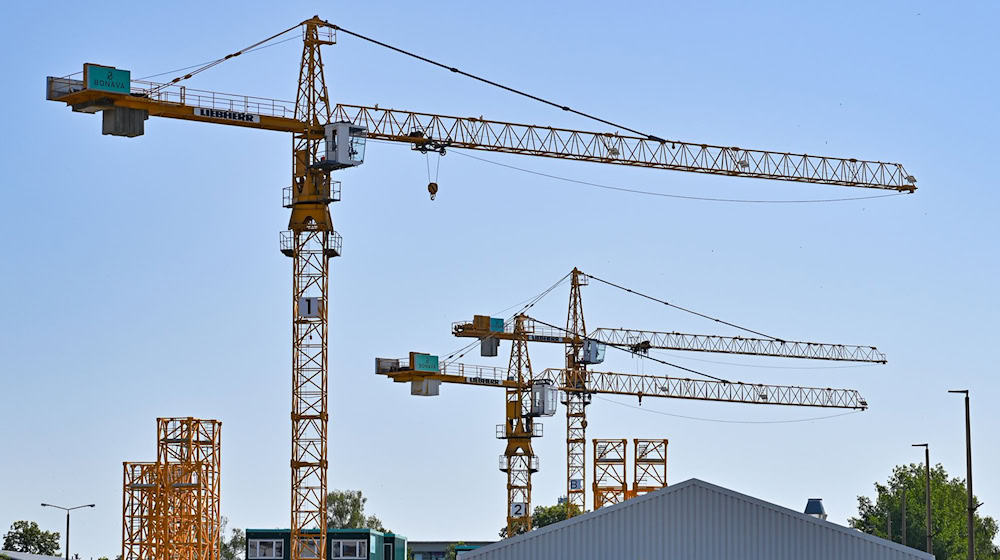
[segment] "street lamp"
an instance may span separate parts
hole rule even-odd
[[[70,511],[77,509],[88,507],[93,508],[95,504],[82,505],[69,508],[51,504],[43,503],[42,502],[41,507],[54,507],[66,511],[66,519],[65,556],[66,560],[69,560],[69,540],[70,518]]]
[[[975,560],[974,534],[974,514],[976,507],[974,500],[972,486],[971,438],[970,419],[970,399],[968,390],[949,390],[948,393],[953,393],[964,394],[965,406],[966,451],[967,465],[967,535],[968,547],[967,556],[968,560]]]
[[[929,447],[927,443],[912,444],[913,447],[925,447],[925,486],[926,508],[926,547],[928,554],[933,554],[932,549],[932,528],[931,505],[930,480],[929,459]]]

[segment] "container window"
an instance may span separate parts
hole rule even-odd
[[[249,559],[266,559],[279,560],[283,558],[283,542],[280,540],[249,540],[247,552]]]
[[[334,540],[331,544],[331,550],[330,557],[333,559],[356,560],[368,558],[367,551],[367,540]]]

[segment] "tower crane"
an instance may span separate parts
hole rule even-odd
[[[864,410],[869,405],[856,390],[760,384],[585,370],[585,376],[569,368],[549,368],[537,373],[532,372],[527,343],[532,338],[530,317],[518,313],[510,327],[491,331],[499,337],[513,341],[508,368],[472,365],[454,362],[442,363],[437,356],[412,351],[406,359],[376,358],[376,373],[388,377],[395,382],[411,384],[411,394],[436,397],[441,383],[503,388],[506,392],[505,423],[497,427],[497,437],[507,440],[505,451],[500,458],[500,470],[507,474],[507,536],[513,536],[531,529],[531,475],[539,469],[539,460],[532,450],[531,439],[542,435],[541,425],[534,418],[555,414],[556,393],[584,395],[587,404],[591,395],[600,394],[742,403]],[[584,462],[585,456],[570,457],[576,450],[567,439],[567,458]],[[581,512],[584,506],[568,502],[567,513],[579,507]],[[584,416],[581,431],[587,428]]]
[[[495,344],[501,340],[562,344],[565,349],[565,367],[558,370],[546,369],[542,377],[558,384],[564,397],[567,421],[566,446],[567,452],[566,489],[569,515],[584,511],[586,504],[586,408],[595,392],[646,397],[698,398],[701,394],[708,400],[765,404],[790,404],[813,406],[830,404],[864,408],[868,404],[854,393],[824,393],[798,388],[750,385],[722,380],[692,382],[688,379],[663,381],[650,376],[590,371],[587,367],[603,361],[603,347],[608,345],[643,355],[650,349],[661,349],[884,364],[887,358],[875,347],[781,340],[776,338],[750,338],[601,328],[588,332],[585,325],[581,289],[591,277],[575,267],[571,273],[570,295],[566,327],[561,328],[524,315],[520,330],[505,325],[503,320],[480,315],[469,322],[457,322],[452,325],[453,336],[480,339],[482,355],[495,355]]]
[[[84,64],[82,73],[47,78],[46,99],[67,104],[75,112],[102,114],[102,134],[135,138],[145,133],[145,122],[150,116],[289,133],[293,139],[291,184],[283,190],[283,205],[291,210],[288,230],[281,233],[280,250],[292,259],[292,361],[291,560],[327,556],[324,535],[326,530],[328,357],[327,350],[329,278],[329,259],[342,255],[342,237],[334,230],[329,205],[340,200],[340,182],[331,180],[331,171],[353,168],[364,161],[365,138],[404,143],[424,152],[458,148],[731,176],[909,192],[916,190],[915,180],[899,163],[754,149],[669,140],[650,135],[592,132],[471,117],[460,117],[331,102],[325,79],[320,47],[335,44],[337,31],[400,52],[405,52],[314,16],[281,32],[164,83],[132,79],[130,71],[106,65]],[[303,43],[295,102],[194,89],[181,84],[192,76],[301,28]],[[578,354],[584,331],[581,323],[573,325],[574,343],[567,345],[567,357]],[[567,378],[569,387],[583,387],[582,370],[574,363]],[[464,76],[476,77],[422,57],[416,57]],[[574,409],[582,411],[580,400],[573,396]],[[490,85],[512,89],[477,77]]]

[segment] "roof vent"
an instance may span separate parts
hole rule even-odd
[[[822,498],[809,498],[807,504],[803,513],[823,520],[827,520],[827,514],[823,505]]]

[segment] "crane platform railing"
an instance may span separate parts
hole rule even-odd
[[[140,80],[130,80],[130,95],[159,103],[215,110],[246,113],[291,119],[295,117],[295,102],[293,101],[189,88],[185,86]],[[48,82],[48,99],[54,99],[85,90],[84,80],[70,77],[49,77]]]
[[[441,362],[436,372],[418,372],[429,376],[438,375],[443,375],[461,377],[469,379],[478,379],[493,380],[499,382],[513,380],[507,368],[501,367],[476,365],[453,362]],[[398,367],[389,368],[384,371],[377,371],[377,373],[388,375],[398,372],[417,373],[411,369],[409,357],[392,361],[398,361]]]
[[[524,326],[524,335],[530,341],[539,336],[549,338],[561,338],[565,337],[565,330],[553,328],[537,324],[534,320],[528,320]],[[476,331],[475,326],[473,321],[458,321],[452,323],[452,333],[457,335]],[[491,331],[491,333],[502,333],[508,337],[514,334],[514,323],[509,321],[502,331]]]

